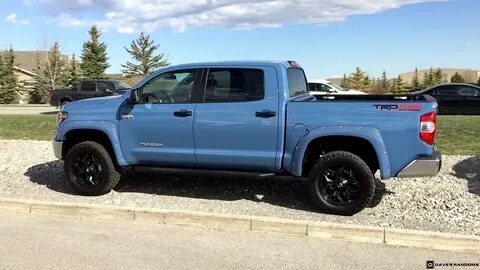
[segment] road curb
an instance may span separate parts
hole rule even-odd
[[[176,210],[171,210],[131,207],[103,206],[94,206],[86,204],[77,204],[0,198],[0,210],[12,212],[25,213],[36,215],[66,216],[76,218],[81,218],[116,220],[143,222],[152,222],[160,224],[203,227],[208,228],[230,230],[244,230],[295,235],[318,238],[331,239],[383,244],[394,246],[416,247],[429,249],[480,254],[480,236],[474,236],[446,233],[369,226],[295,220],[275,218],[210,213]]]

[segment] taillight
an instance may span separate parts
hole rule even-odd
[[[420,117],[420,136],[421,140],[428,144],[432,145],[434,143],[436,134],[436,112],[432,112],[425,114]]]

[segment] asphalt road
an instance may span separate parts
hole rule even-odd
[[[366,244],[273,234],[238,231],[222,231],[147,223],[91,220],[77,220],[68,218],[37,216],[4,212],[0,212],[0,269],[172,269],[334,269],[425,269],[427,259],[439,262],[480,262],[478,255],[432,251],[420,249],[393,247],[377,244]]]
[[[33,114],[54,114],[59,111],[58,110],[57,108],[49,106],[37,106],[39,107],[33,106],[0,106],[0,114],[22,114],[26,115]]]

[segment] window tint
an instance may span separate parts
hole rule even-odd
[[[307,84],[303,70],[299,68],[291,68],[287,69],[287,75],[289,90],[290,97],[293,97],[307,92]]]
[[[97,90],[101,92],[105,92],[108,88],[110,91],[114,91],[115,90],[114,86],[112,82],[106,82],[100,81],[96,83],[97,87]]]
[[[210,69],[207,79],[205,95],[205,102],[236,102],[260,100],[264,98],[264,74],[262,70],[254,69]]]
[[[437,88],[434,92],[434,94],[439,95],[457,95],[457,90],[455,86],[445,85],[446,86],[441,86]]]
[[[317,91],[315,90],[316,88],[316,84],[314,83],[308,83],[309,89],[309,91]]]
[[[126,90],[132,88],[129,85],[123,82],[119,81],[115,81],[114,84],[116,90]]]
[[[333,89],[327,85],[325,84],[318,84],[317,89],[320,89],[317,91],[326,92],[333,92]]]
[[[85,81],[81,82],[81,91],[95,91],[95,82],[91,81]]]
[[[458,91],[460,95],[465,96],[480,96],[480,92],[479,89],[473,87],[465,86],[458,86]]]
[[[186,103],[190,102],[194,83],[196,70],[187,70],[183,71],[177,71],[160,74],[160,75],[147,82],[140,91],[140,101],[143,103]]]

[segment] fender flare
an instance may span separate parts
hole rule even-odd
[[[65,136],[69,131],[81,129],[88,129],[100,131],[106,134],[110,141],[115,154],[116,161],[119,166],[129,166],[124,157],[120,147],[119,137],[117,131],[116,127],[114,123],[109,121],[70,121],[63,124],[59,129],[55,138],[56,141],[65,141]]]
[[[387,153],[387,151],[380,132],[376,128],[357,126],[325,126],[323,127],[317,128],[310,130],[306,136],[299,140],[294,150],[292,158],[291,171],[295,176],[301,176],[303,168],[302,167],[305,153],[310,142],[318,138],[330,136],[346,136],[364,139],[371,143],[377,155],[382,180],[391,177],[390,172],[390,165]]]

